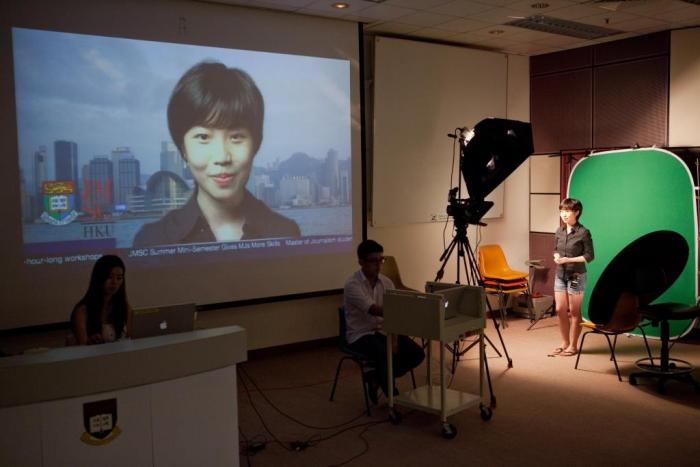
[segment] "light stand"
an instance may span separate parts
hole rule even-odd
[[[512,120],[495,118],[488,118],[481,121],[471,130],[460,128],[448,136],[460,142],[459,169],[471,197],[467,199],[461,199],[461,178],[456,187],[449,190],[447,214],[453,218],[455,234],[450,244],[440,256],[441,266],[434,281],[441,281],[447,263],[453,252],[457,249],[457,284],[460,284],[462,266],[466,274],[468,284],[483,287],[483,279],[480,274],[475,256],[468,239],[467,228],[469,224],[482,225],[481,219],[494,203],[485,200],[486,196],[508,177],[512,172],[534,152],[532,128],[529,123]],[[457,359],[477,344],[482,344],[481,337],[460,350],[460,340],[456,341],[451,349],[453,356],[453,374],[455,370]],[[500,331],[500,326],[490,305],[487,301],[491,319],[497,332],[510,368],[513,366]],[[485,364],[491,398],[491,406],[495,408],[495,398],[493,394],[487,358]],[[500,352],[485,334],[481,333],[500,357]]]

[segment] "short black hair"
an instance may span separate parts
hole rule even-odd
[[[573,198],[567,198],[562,200],[559,206],[559,210],[568,210],[572,211],[577,212],[577,221],[581,217],[583,210],[583,206],[581,202],[577,199]]]
[[[357,248],[357,253],[358,259],[362,260],[366,258],[369,254],[376,253],[382,253],[384,250],[381,244],[373,240],[367,239],[360,243]]]
[[[184,158],[184,135],[189,129],[198,126],[226,129],[241,127],[250,131],[253,139],[253,153],[257,152],[262,141],[264,113],[264,102],[261,92],[253,80],[245,71],[235,68],[229,68],[218,62],[205,61],[192,66],[180,79],[173,90],[167,107],[168,126],[173,141]]]

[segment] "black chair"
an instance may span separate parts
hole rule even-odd
[[[629,377],[630,385],[637,385],[637,378],[658,378],[657,390],[660,394],[665,394],[665,384],[669,379],[692,383],[696,391],[700,392],[700,384],[691,376],[694,368],[690,363],[676,358],[670,358],[669,346],[670,338],[670,330],[669,321],[693,319],[700,317],[700,307],[677,303],[659,303],[641,308],[640,311],[643,317],[651,321],[652,326],[660,326],[660,332],[661,348],[660,355],[657,359],[660,364],[656,365],[651,357],[637,360],[634,365],[642,371],[633,373]]]
[[[350,348],[347,341],[346,335],[347,327],[345,315],[345,308],[342,306],[338,308],[339,332],[339,346],[340,350],[344,355],[340,360],[338,364],[334,381],[329,401],[333,401],[342,365],[346,360],[350,360],[356,363],[360,369],[362,377],[362,386],[367,415],[371,416],[369,397],[369,381],[366,374],[373,369],[371,359],[365,355]]]
[[[622,381],[620,370],[617,361],[615,353],[617,338],[619,334],[632,333],[637,329],[641,332],[649,359],[653,359],[644,329],[649,323],[640,323],[642,317],[639,307],[639,300],[636,295],[629,293],[622,293],[618,299],[617,303],[613,312],[614,319],[606,324],[598,324],[585,320],[580,324],[582,328],[589,330],[583,334],[579,345],[575,367],[577,370],[584,345],[586,336],[591,333],[602,335],[606,338],[611,355],[610,360],[614,362],[615,367],[619,381]],[[614,337],[611,342],[610,336]]]
[[[362,385],[367,415],[371,416],[369,392],[369,387],[370,381],[367,374],[374,369],[373,361],[366,355],[351,348],[348,344],[346,336],[347,326],[344,306],[338,307],[339,335],[339,347],[341,352],[345,354],[340,360],[338,364],[329,401],[333,401],[342,365],[346,360],[350,360],[354,362],[359,366],[362,377]],[[410,371],[414,390],[416,387],[415,377],[413,370]]]

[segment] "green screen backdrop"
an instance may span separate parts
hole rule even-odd
[[[692,176],[683,161],[670,152],[659,149],[637,149],[597,153],[586,158],[575,166],[569,181],[568,197],[579,199],[583,204],[583,212],[580,222],[590,230],[593,239],[595,258],[587,267],[588,273],[587,289],[582,306],[583,317],[588,318],[590,297],[602,273],[615,256],[633,241],[644,235],[661,230],[669,230],[677,233],[685,239],[689,248],[689,258],[678,279],[653,303],[676,302],[691,305],[696,303],[697,291],[696,273],[697,269],[696,250],[697,226]],[[670,321],[670,336],[682,336],[692,328],[692,320]],[[647,327],[647,335],[658,336],[658,327]],[[655,249],[664,245],[654,245]]]

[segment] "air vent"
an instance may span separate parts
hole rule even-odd
[[[622,33],[623,31],[571,21],[540,15],[537,15],[515,20],[505,24],[512,26],[533,30],[572,37],[591,40],[610,36]]]

